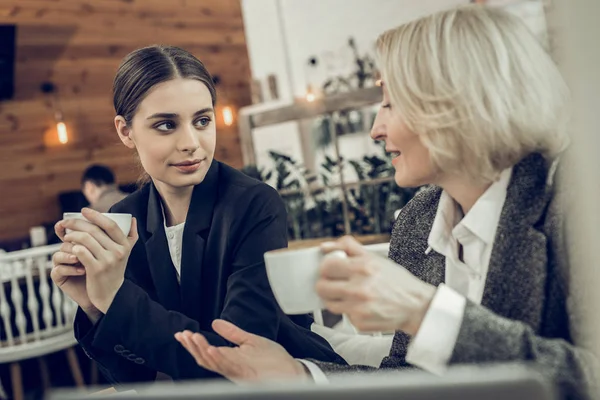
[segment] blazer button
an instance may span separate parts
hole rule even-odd
[[[132,353],[128,355],[127,354],[126,358],[131,361],[136,361],[134,360],[138,358],[139,357],[135,354]]]
[[[144,364],[145,362],[145,360],[139,357],[134,360],[133,361],[137,364]]]
[[[124,352],[125,350],[124,346],[120,345],[116,345],[115,344],[114,349],[115,352],[120,354]]]

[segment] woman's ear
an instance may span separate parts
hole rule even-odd
[[[114,120],[116,130],[119,136],[124,145],[131,149],[135,149],[135,143],[131,137],[131,130],[128,126],[125,120],[121,115],[117,115]]]

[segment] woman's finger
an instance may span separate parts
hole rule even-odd
[[[186,341],[184,336],[182,332],[176,332],[174,336],[177,341],[191,354],[196,358],[196,355],[194,354],[195,350],[191,349],[188,345],[187,341]]]
[[[256,339],[257,336],[243,330],[232,323],[228,321],[220,319],[215,319],[211,325],[215,332],[225,339],[233,343],[238,345],[242,345],[246,343],[251,342]]]
[[[81,276],[86,274],[85,268],[81,267],[75,267],[68,265],[59,264],[54,266],[51,273],[55,276],[61,277],[76,276]]]
[[[349,267],[350,263],[350,258],[325,257],[321,263],[320,268],[320,278],[332,279],[345,280],[351,278],[352,272]]]
[[[79,263],[79,261],[75,255],[70,253],[66,253],[61,251],[57,251],[59,252],[54,253],[52,257],[52,261],[53,265],[65,264],[69,264],[71,265]]]
[[[315,289],[319,297],[325,301],[340,301],[344,300],[347,296],[347,291],[346,289],[349,285],[349,281],[341,280],[333,280],[322,278],[320,278],[315,285]]]
[[[202,367],[208,369],[212,369],[210,364],[199,347],[196,345],[192,339],[192,332],[186,330],[186,331],[180,333],[176,338],[186,349],[194,358],[197,364]]]
[[[83,265],[83,266],[91,268],[97,268],[98,261],[86,246],[78,244],[73,245],[73,253]]]
[[[333,280],[349,280],[356,276],[364,275],[368,275],[370,271],[367,265],[368,261],[368,257],[351,257],[347,258],[331,257],[325,257],[321,263],[320,268],[320,277],[323,278]]]
[[[81,211],[83,216],[98,227],[110,238],[112,242],[116,243],[122,246],[128,246],[129,244],[128,237],[123,233],[121,229],[115,221],[111,219],[99,212],[89,208],[83,208]],[[133,226],[133,220],[132,222],[132,228]],[[136,236],[137,234],[137,228],[136,230]]]
[[[96,260],[100,260],[104,259],[105,252],[111,252],[105,248],[92,236],[88,232],[73,231],[65,235],[65,240],[73,243],[74,245],[72,249],[74,254],[76,254],[76,248],[81,247],[85,247],[93,256]]]
[[[132,217],[132,222],[129,234],[127,238],[132,248],[135,243],[136,243],[138,239],[137,220],[135,217]]]
[[[198,351],[199,350],[202,355],[202,358],[207,362],[207,368],[220,373],[221,369],[219,365],[214,362],[213,358],[208,355],[208,350],[210,345],[204,336],[198,333],[194,333],[191,337],[191,341]]]
[[[59,250],[60,251],[66,253],[72,254],[73,243],[67,242],[63,242],[60,247]]]
[[[364,256],[367,252],[360,242],[359,242],[352,236],[347,235],[335,241],[331,242],[325,242],[321,244],[320,249],[325,253],[329,253],[337,250],[341,250],[345,252],[349,257],[358,256]]]
[[[179,332],[175,334],[175,338],[194,358],[197,363],[198,364],[203,367],[206,363],[202,357],[201,353],[196,350],[195,346],[191,346],[192,343],[183,332]]]
[[[91,237],[104,249],[111,251],[113,251],[120,246],[112,240],[100,227],[88,221],[80,219],[69,219],[62,221],[63,225],[71,231],[62,238],[67,242],[76,240],[70,240],[70,239],[74,233],[86,233]],[[86,244],[85,242],[80,244]]]
[[[62,223],[64,221],[59,221],[55,224],[54,229],[54,230],[56,234],[61,241],[65,241],[63,240],[65,233],[66,235],[66,229]]]
[[[190,349],[188,348],[187,343],[184,339],[182,332],[176,332],[174,335],[174,337],[187,351],[191,353]]]
[[[74,243],[65,242],[63,243],[62,243],[59,249],[59,251],[73,256],[78,261],[76,262],[71,265],[83,267],[81,263],[73,253],[73,249]]]
[[[194,359],[198,365],[204,367],[205,363],[201,356],[194,347],[190,347],[189,343],[188,345],[188,341],[180,332],[175,334],[175,338],[190,354]]]
[[[335,280],[320,278],[315,285],[316,293],[325,301],[350,301],[359,302],[368,300],[368,296],[364,291],[360,290],[359,282],[355,280]]]

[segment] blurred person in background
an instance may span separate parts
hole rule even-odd
[[[416,20],[381,34],[376,45],[382,74],[383,100],[371,133],[373,139],[384,141],[389,152],[394,154],[395,182],[400,186],[432,185],[404,206],[393,229],[388,259],[369,253],[351,236],[323,245],[323,251],[344,250],[349,257],[328,259],[322,263],[316,289],[329,311],[345,315],[362,332],[396,331],[389,343],[389,355],[381,360],[380,368],[397,369],[416,367],[441,375],[450,365],[510,362],[531,363],[557,384],[566,398],[586,397],[586,378],[596,360],[583,346],[577,302],[579,287],[572,286],[564,241],[562,195],[557,190],[559,157],[568,144],[568,90],[553,61],[527,27],[516,17],[502,10],[473,5],[441,12]],[[374,368],[356,365],[346,366],[307,360],[295,360],[274,342],[246,332],[227,321],[214,321],[215,331],[239,347],[216,347],[208,343],[200,332],[182,331],[175,336],[193,354],[198,364],[236,380],[257,380],[285,376],[327,381],[326,374],[348,371],[370,371]],[[300,362],[306,369],[298,374]]]
[[[119,190],[115,180],[114,172],[108,167],[103,165],[92,165],[87,168],[82,176],[81,181],[82,191],[86,199],[90,204],[90,208],[102,213],[106,213],[113,205],[125,198],[127,194]]]

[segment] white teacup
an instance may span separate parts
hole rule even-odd
[[[317,294],[315,288],[319,273],[319,266],[325,257],[346,257],[346,253],[342,251],[335,251],[325,255],[318,246],[304,249],[282,249],[266,252],[264,256],[269,281],[276,299],[284,313],[292,315],[310,313],[324,308],[323,302]]]
[[[116,222],[119,227],[124,234],[128,235],[130,231],[132,222],[132,215],[124,213],[103,213],[103,215],[107,217]],[[79,219],[88,221],[83,215],[82,213],[69,212],[63,214],[63,219]],[[68,229],[65,231],[68,233],[72,230]]]

